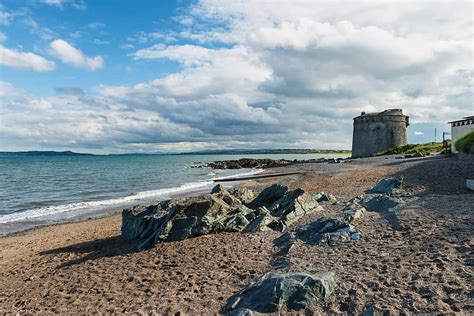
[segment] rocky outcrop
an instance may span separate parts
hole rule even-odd
[[[275,160],[273,159],[261,159],[245,158],[236,160],[216,161],[208,163],[203,163],[195,164],[191,167],[196,168],[201,168],[206,167],[214,169],[231,169],[254,168],[266,168],[283,165],[287,165],[293,161],[282,159]]]
[[[291,164],[314,163],[335,163],[350,162],[351,160],[343,158],[325,158],[311,159],[301,160],[271,159],[263,159],[245,158],[235,160],[215,161],[207,163],[202,163],[198,162],[193,164],[191,167],[194,168],[201,168],[224,169],[231,169],[254,168],[268,168],[287,165]]]
[[[251,315],[251,312],[268,313],[274,313],[286,309],[292,311],[304,310],[329,297],[335,288],[335,272],[327,272],[321,274],[313,275],[305,273],[269,273],[258,279],[255,283],[251,284],[229,298],[223,312],[233,315]]]
[[[301,189],[291,190],[287,187],[279,185],[272,185],[261,192],[256,198],[250,190],[241,188],[229,191],[219,185],[212,189],[212,193],[194,197],[164,201],[158,204],[145,207],[141,206],[125,209],[122,213],[122,239],[127,240],[140,240],[139,250],[148,249],[158,242],[176,241],[212,233],[227,232],[249,232],[269,230],[269,229],[283,231],[296,220],[304,215],[322,209],[307,192]]]

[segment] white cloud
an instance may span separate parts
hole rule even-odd
[[[6,40],[8,38],[7,35],[4,34],[6,33],[0,32],[0,42],[2,42]]]
[[[110,44],[110,42],[105,40],[98,39],[94,39],[94,43],[97,45],[106,45]]]
[[[7,11],[0,3],[0,25],[8,26],[13,20],[15,18],[15,14]]]
[[[43,40],[45,41],[49,41],[55,37],[56,37],[56,33],[49,28],[47,27],[42,26],[32,18],[30,16],[26,16],[24,20],[23,21],[24,24],[28,26],[30,33],[37,35]]]
[[[96,30],[104,28],[106,25],[104,23],[95,21],[97,22],[91,22],[84,26],[85,29],[94,30]]]
[[[9,108],[2,116],[5,132],[12,143],[40,143],[51,148],[63,144],[84,148],[125,151],[162,149],[179,150],[224,147],[262,147],[351,148],[352,117],[363,111],[376,111],[388,108],[403,108],[410,117],[409,135],[416,135],[414,141],[426,141],[429,130],[449,128],[445,122],[470,114],[474,97],[474,72],[472,64],[473,18],[471,14],[472,4],[419,2],[411,3],[395,2],[299,1],[295,2],[229,1],[201,0],[175,19],[182,29],[156,32],[139,32],[129,37],[124,49],[134,49],[130,56],[153,69],[155,60],[167,59],[181,64],[177,71],[147,82],[120,86],[102,85],[96,88],[97,95],[86,95],[73,87],[59,88],[57,97],[42,97],[10,92],[3,103]],[[60,39],[67,62],[84,67],[90,58]],[[184,39],[186,44],[168,45],[176,38]],[[12,108],[20,108],[23,113],[15,113]]]
[[[103,59],[101,56],[89,57],[85,56],[83,52],[72,46],[68,43],[62,39],[58,39],[50,42],[51,54],[60,59],[63,63],[70,64],[74,66],[79,68],[83,68],[91,70],[95,70],[99,69],[103,67]]]
[[[414,134],[418,136],[424,135],[424,133],[420,131],[415,131]]]
[[[40,0],[40,2],[47,5],[54,6],[62,8],[63,4],[66,1],[62,0]]]
[[[70,5],[75,9],[77,10],[81,10],[82,11],[87,9],[87,7],[86,3],[82,0],[79,0],[74,2]]]
[[[44,72],[51,71],[55,69],[55,63],[44,58],[36,54],[28,52],[21,52],[14,49],[10,49],[0,45],[0,64],[2,65],[19,69],[29,69],[40,72]]]

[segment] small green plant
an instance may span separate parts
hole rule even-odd
[[[468,154],[470,153],[474,153],[474,131],[473,131],[464,135],[455,142],[455,146],[458,151],[464,153]]]

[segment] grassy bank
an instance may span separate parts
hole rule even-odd
[[[474,153],[474,131],[469,133],[468,133],[460,138],[455,142],[455,146],[457,150],[463,153],[469,154],[470,153]]]
[[[442,143],[427,143],[425,144],[408,144],[403,146],[395,147],[385,151],[376,154],[376,156],[390,155],[395,154],[416,154],[429,155],[433,153],[442,153],[444,150]]]

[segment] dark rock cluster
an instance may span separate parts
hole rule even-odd
[[[267,159],[241,158],[243,159],[233,160],[217,161],[206,163],[196,163],[191,166],[193,168],[201,168],[224,169],[231,169],[254,168],[268,168],[292,164],[311,163],[338,163],[351,161],[343,158],[323,158],[303,160]]]
[[[202,196],[168,200],[155,205],[133,207],[122,211],[122,239],[127,240],[135,240],[140,241],[139,250],[147,249],[160,242],[183,240],[189,238],[212,233],[227,232],[248,232],[268,230],[276,230],[283,231],[296,220],[308,213],[322,209],[312,197],[302,189],[291,190],[287,187],[275,184],[268,187],[255,197],[251,191],[243,188],[228,191],[221,186],[216,186],[211,193]]]
[[[214,169],[231,169],[254,168],[266,168],[290,164],[293,161],[282,159],[275,160],[273,159],[262,159],[244,158],[236,160],[216,161],[208,163],[200,164],[196,164],[191,167],[196,168],[201,168],[206,167]]]

